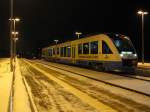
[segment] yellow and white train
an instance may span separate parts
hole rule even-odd
[[[134,72],[137,66],[137,58],[138,60],[137,54],[133,45],[131,41],[127,36],[119,34],[100,34],[96,35],[90,36],[83,38],[79,39],[63,43],[47,47],[42,49],[42,58],[44,58],[44,59],[56,62],[72,64],[84,66],[88,66],[96,69],[108,71],[127,71]]]

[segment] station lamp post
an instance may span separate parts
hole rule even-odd
[[[13,44],[12,35],[13,26],[13,22],[11,21],[10,22],[10,71],[13,72],[13,54],[12,56],[13,52],[12,53],[13,46],[12,48]],[[13,15],[14,11],[14,6],[13,2],[15,1],[11,0],[10,1],[10,19],[9,19],[10,21],[12,19],[14,14]]]
[[[77,34],[78,39],[81,37],[79,36],[83,34],[80,32],[75,32],[76,36]]]
[[[144,64],[144,16],[148,14],[148,12],[140,10],[137,12],[140,16],[141,14],[142,20],[142,34],[141,32],[142,36],[141,35],[142,38],[142,64]]]
[[[13,30],[12,34],[12,36],[13,34],[15,39],[17,34],[18,36],[19,32],[14,32]]]
[[[18,18],[12,18],[14,19],[9,19],[12,23],[13,21],[13,29],[12,29],[15,33],[16,27],[16,22],[19,22],[21,20]]]
[[[59,40],[55,40],[53,41],[57,44]]]
[[[56,45],[55,50],[55,54],[57,57],[57,51],[58,53],[57,48],[57,42],[58,44],[59,40],[54,40],[54,41]]]
[[[16,41],[18,40],[18,36],[19,32],[13,32],[15,31],[12,32],[13,38],[13,44],[14,42],[13,49],[13,56],[15,62],[16,59]]]
[[[10,25],[11,23],[10,28],[10,63],[11,71],[13,71],[13,64],[14,54],[13,50],[14,52],[14,45],[15,47],[14,43],[15,45],[14,38],[16,38],[17,32],[15,31],[16,29],[16,22],[19,22],[21,20],[18,18],[13,18],[13,0],[11,0],[11,18],[9,19],[10,21]],[[15,61],[15,60],[14,59],[14,61]]]
[[[17,51],[17,45],[18,37],[17,34],[15,39],[14,37],[14,58],[15,56],[14,61],[16,61]]]

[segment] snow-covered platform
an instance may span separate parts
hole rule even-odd
[[[23,82],[22,77],[20,70],[20,67],[17,60],[16,63],[16,68],[15,75],[13,75],[13,72],[10,72],[10,59],[6,58],[8,59],[0,59],[0,112],[31,112],[31,109],[29,100],[27,92],[25,86]],[[14,94],[12,95],[11,96],[11,91]],[[12,84],[13,79],[14,81]],[[14,80],[13,78],[14,76]]]
[[[138,62],[138,67],[145,68],[149,68],[150,70],[150,63],[146,63],[142,64],[141,61],[139,64]]]
[[[12,72],[10,72],[10,68],[9,59],[0,59],[0,112],[8,112],[10,99],[11,86],[12,82]]]
[[[137,74],[142,75],[148,77],[150,77],[150,63],[146,63],[142,64],[141,62],[139,63],[138,64]]]

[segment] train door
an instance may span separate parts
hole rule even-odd
[[[76,51],[75,46],[72,46],[72,62],[75,63],[75,59]]]
[[[109,60],[110,61],[112,57],[113,53],[109,45],[107,45],[109,44],[104,41],[102,41],[102,57],[103,61],[108,61]]]

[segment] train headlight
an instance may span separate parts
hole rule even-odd
[[[121,57],[123,57],[123,54],[120,54]]]
[[[134,57],[137,57],[137,54],[134,54]]]

